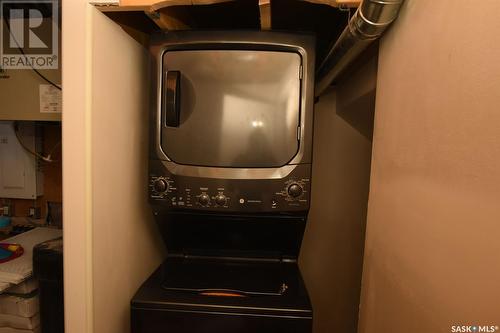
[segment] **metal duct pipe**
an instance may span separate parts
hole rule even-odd
[[[316,74],[317,79],[315,91],[315,95],[319,96],[364,49],[373,41],[380,37],[385,30],[397,17],[401,6],[404,0],[363,0],[361,4],[338,39],[321,64]]]

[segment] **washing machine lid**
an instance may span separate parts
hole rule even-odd
[[[278,167],[286,164],[298,153],[299,141],[301,73],[301,56],[294,52],[255,50],[167,50],[163,55],[161,148],[170,159],[178,164],[219,167]]]
[[[176,258],[168,257],[153,275],[146,281],[131,301],[133,309],[172,311],[237,314],[260,316],[307,318],[312,318],[312,307],[300,272],[296,263],[236,262],[217,262],[209,260]],[[261,294],[249,293],[241,297],[224,295],[225,291],[215,289],[213,293],[205,293],[203,289],[210,285],[216,288],[221,285],[229,286],[229,294],[233,288],[240,289],[242,286],[253,291],[265,291]],[[267,292],[269,287],[276,283],[280,284],[281,292],[273,294]]]
[[[283,266],[291,266],[277,262],[271,262],[253,263],[247,260],[227,260],[204,259],[200,257],[191,258],[187,257],[177,257],[168,259],[169,264],[164,266],[164,279],[161,285],[165,290],[188,293],[194,293],[203,296],[229,297],[283,296],[289,287]]]

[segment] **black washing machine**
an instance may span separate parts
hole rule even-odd
[[[153,103],[150,121],[149,200],[168,251],[167,259],[139,289],[131,302],[132,333],[233,333],[308,333],[312,331],[312,308],[297,262],[310,203],[312,149],[314,38],[308,35],[267,32],[183,32],[155,35],[152,39],[151,54],[153,61]]]

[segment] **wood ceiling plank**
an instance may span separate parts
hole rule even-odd
[[[312,3],[328,5],[334,7],[342,7],[355,8],[359,6],[362,1],[363,0],[301,0]]]
[[[269,30],[272,28],[271,15],[271,0],[259,0],[260,23],[262,31],[263,30]]]
[[[121,8],[128,7],[150,7],[155,10],[162,8],[171,6],[188,5],[207,5],[220,3],[238,1],[236,0],[165,0],[161,1],[155,0],[120,0],[119,3]],[[349,7],[357,7],[361,4],[361,0],[301,0],[312,3],[328,5],[334,7],[338,7],[342,6]],[[260,0],[259,1],[260,6]]]
[[[110,5],[98,4],[94,4],[96,8],[102,12],[128,12],[141,11],[145,11],[150,9],[150,6],[124,6]]]
[[[172,31],[177,30],[188,30],[192,28],[191,20],[188,15],[184,8],[176,7],[164,7],[157,10],[151,8],[145,11],[146,15],[156,24],[163,30],[167,31],[168,30]]]
[[[238,1],[236,0],[191,0],[192,4],[195,5],[205,5],[221,3],[228,2]]]
[[[260,24],[261,30],[283,29],[282,17],[288,17],[295,7],[307,7],[322,8],[311,4],[322,4],[332,9],[325,8],[321,10],[335,10],[339,7],[346,7],[353,8],[360,4],[362,0],[298,0],[289,3],[294,5],[289,7],[286,1],[270,2],[274,0],[261,0],[254,2],[259,6],[236,6],[242,3],[249,3],[238,0],[165,0],[161,1],[155,0],[116,0],[115,2],[107,0],[96,0],[96,5],[102,12],[125,12],[132,11],[145,13],[161,30],[185,30],[216,26],[220,29],[230,29],[239,27],[239,22],[231,21],[228,11],[222,9],[239,10],[240,17],[248,11],[247,16],[253,16],[257,28]],[[292,29],[296,26],[303,29],[304,23],[290,21],[284,29]],[[217,8],[224,14],[216,15],[213,8]],[[306,28],[311,28],[309,23],[305,23]],[[242,13],[242,8],[246,9]],[[120,6],[116,5],[119,1]],[[226,8],[224,3],[228,4]],[[283,5],[277,7],[281,3]]]
[[[215,4],[225,2],[236,1],[238,0],[165,0],[161,1],[155,0],[119,0],[120,7],[135,6],[143,6],[150,7],[154,9],[157,9],[171,6],[190,5],[204,5]]]

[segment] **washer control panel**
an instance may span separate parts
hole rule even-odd
[[[170,174],[161,161],[151,161],[149,181],[149,195],[151,203],[158,204],[173,209],[189,209],[210,211],[245,212],[273,212],[304,211],[309,209],[310,193],[310,164],[299,165],[286,177],[282,179],[222,179],[181,176]]]

